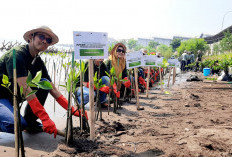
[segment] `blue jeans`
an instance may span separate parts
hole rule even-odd
[[[89,101],[89,88],[88,88],[84,86],[83,85],[83,89],[84,105],[86,105]],[[106,102],[106,98],[107,94],[103,92],[99,91],[99,95],[100,101],[101,103],[105,103]],[[110,81],[109,83],[110,80],[108,76],[104,76],[100,78],[102,79],[102,84],[108,86],[110,85]],[[79,88],[77,92],[77,93],[78,99],[77,97],[78,103],[81,103],[81,89]],[[96,95],[96,91],[94,91],[94,96]]]
[[[14,134],[14,114],[13,107],[9,100],[5,99],[0,99],[0,132],[5,132]],[[26,126],[27,128],[27,123],[23,117],[21,115],[21,122],[22,128],[23,130]]]

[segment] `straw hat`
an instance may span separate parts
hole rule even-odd
[[[32,34],[39,32],[48,34],[52,39],[52,41],[51,45],[52,45],[56,44],[59,40],[58,36],[54,33],[53,32],[49,27],[45,26],[41,26],[35,29],[33,29],[31,30],[26,32],[23,37],[27,43],[29,40],[30,38],[31,40]]]

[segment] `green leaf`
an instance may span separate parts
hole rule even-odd
[[[3,76],[2,80],[3,84],[7,85],[9,82],[8,76],[3,74]]]
[[[41,82],[37,83],[38,87],[45,90],[49,90],[53,89],[53,88],[50,82],[48,81],[39,81]]]
[[[119,80],[123,82],[125,82],[129,80],[123,79]]]
[[[99,89],[98,86],[99,88],[98,84],[95,84],[95,88],[98,89]]]
[[[105,70],[105,74],[106,73],[108,77],[110,77],[110,73],[109,75]]]
[[[33,87],[37,87],[37,85],[33,84],[35,83],[30,82],[29,81],[28,86]]]
[[[9,88],[11,84],[11,82],[9,82],[7,86],[7,88]]]
[[[26,97],[26,98],[32,95],[33,94],[34,94],[38,91],[36,90],[31,90],[33,91],[29,93]]]
[[[20,94],[22,98],[23,96],[23,86],[21,86],[20,89]]]
[[[1,86],[6,87],[6,85],[5,84],[1,84]]]
[[[111,81],[111,86],[113,86],[113,85],[115,81],[115,80],[112,76]]]
[[[100,79],[99,82],[99,86],[102,86],[102,79]]]
[[[115,75],[115,68],[113,66],[110,71],[111,75]]]
[[[84,72],[85,66],[85,65],[84,61],[81,61],[81,71]]]
[[[97,80],[97,72],[95,72],[94,81],[95,83]]]
[[[119,79],[123,78],[122,77],[122,73],[119,74]]]
[[[66,88],[66,86],[64,85],[60,85],[58,86]]]
[[[41,80],[42,72],[43,71],[39,71],[39,73],[38,71],[35,77],[34,77],[32,81],[33,83],[37,83]]]
[[[32,77],[32,76],[30,72],[29,71],[28,76],[26,81],[27,85],[30,81],[31,83]]]

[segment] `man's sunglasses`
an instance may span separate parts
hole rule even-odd
[[[117,49],[117,52],[120,52],[125,53],[125,51],[121,49]]]
[[[46,40],[47,44],[51,44],[52,43],[52,39],[50,38],[46,38],[45,35],[41,34],[37,34],[39,38],[39,39],[43,41],[44,40]]]

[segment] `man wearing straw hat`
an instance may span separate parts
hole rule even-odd
[[[33,89],[27,86],[26,82],[29,71],[34,79],[34,77],[38,71],[42,71],[42,77],[50,81],[53,87],[50,91],[41,89],[39,88],[37,92],[33,94],[26,98],[27,104],[24,117],[21,116],[21,124],[23,129],[29,130],[35,132],[44,131],[50,134],[54,133],[54,137],[56,137],[57,131],[55,123],[51,120],[49,116],[43,107],[49,92],[56,100],[61,106],[67,110],[68,106],[68,102],[66,98],[59,92],[52,82],[44,63],[40,57],[39,53],[44,51],[50,46],[56,44],[59,40],[57,36],[48,26],[42,26],[35,29],[28,31],[24,34],[24,38],[28,44],[20,46],[14,48],[16,52],[16,63],[17,79],[18,89],[23,85],[23,93],[29,94]],[[14,133],[14,123],[13,108],[12,104],[13,100],[13,95],[4,87],[0,86],[0,132]],[[11,83],[11,91],[13,91],[13,48],[3,55],[0,59],[0,81],[2,81],[3,74],[8,76],[9,80]],[[72,107],[72,111],[75,116],[79,116],[79,112],[75,112],[74,107]],[[38,118],[42,121],[42,125],[36,121]],[[87,119],[87,114],[85,114],[85,115]]]

